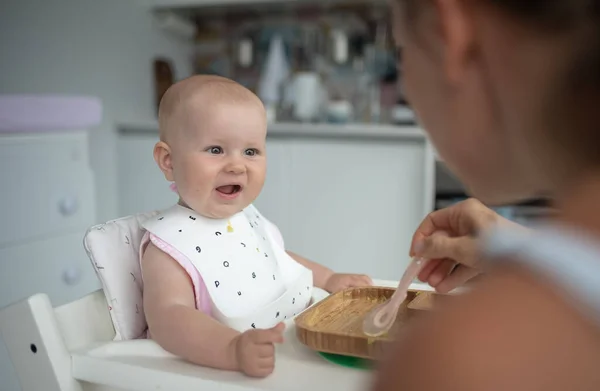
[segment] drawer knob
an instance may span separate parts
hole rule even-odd
[[[72,196],[68,196],[63,198],[59,201],[59,209],[60,213],[64,216],[69,216],[73,214],[77,211],[78,205],[78,203],[76,197]]]
[[[69,268],[64,269],[62,277],[64,282],[68,285],[75,285],[80,282],[81,276],[81,270],[75,267],[69,267]]]

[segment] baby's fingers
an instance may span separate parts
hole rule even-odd
[[[252,337],[252,341],[256,344],[262,344],[283,343],[283,332],[285,328],[285,323],[279,323],[272,328],[268,329],[258,329],[253,332]]]
[[[273,369],[275,364],[275,357],[276,356],[272,355],[264,358],[260,358],[257,362],[259,368],[264,369]]]
[[[351,280],[352,286],[358,286],[356,287],[365,286],[369,286],[373,284],[372,280],[369,276],[365,275],[354,275]]]
[[[244,372],[251,377],[262,378],[269,376],[273,372],[275,363],[274,356],[269,358],[258,358],[254,360],[251,364]]]
[[[271,357],[258,359],[256,363],[257,371],[258,376],[263,377],[265,377],[269,375],[274,371],[275,363],[275,358],[276,357],[272,356]]]
[[[274,357],[275,351],[274,345],[271,343],[267,343],[263,344],[257,345],[254,347],[255,357],[259,360],[266,359]]]

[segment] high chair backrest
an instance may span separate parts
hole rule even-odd
[[[148,212],[113,220],[91,227],[86,233],[84,239],[84,247],[100,280],[109,307],[109,311],[116,333],[115,340],[127,340],[145,337],[147,326],[143,309],[142,298],[142,278],[139,261],[139,253],[144,231],[141,227],[141,223],[146,219],[156,214],[158,212]]]

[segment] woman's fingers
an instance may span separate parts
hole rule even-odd
[[[431,259],[419,274],[419,280],[427,283],[441,293],[446,293],[467,281],[477,275],[479,271],[477,270],[479,261],[477,241],[470,236],[454,237],[449,237],[447,233],[443,231],[438,231],[423,240],[422,247],[417,255],[426,259]]]
[[[418,275],[418,279],[423,282],[428,282],[429,278],[431,274],[443,260],[441,259],[430,259]]]
[[[447,276],[435,287],[437,292],[442,293],[447,293],[460,286],[461,286],[473,278],[479,275],[479,270],[475,269],[461,265],[458,265],[454,271],[449,275]]]
[[[425,217],[425,218],[416,230],[413,236],[410,249],[409,256],[413,257],[419,254],[422,249],[423,241],[436,232],[441,230],[448,231],[452,231],[452,227],[450,225],[450,217],[451,213],[450,208],[446,208],[431,213]]]
[[[428,282],[432,287],[436,287],[446,278],[447,278],[453,268],[455,267],[456,263],[453,261],[448,259],[439,263],[437,267],[433,270],[429,277]]]
[[[418,255],[420,247],[423,241],[437,231],[447,231],[451,237],[456,237],[474,235],[480,231],[500,222],[508,222],[508,220],[502,218],[495,212],[487,207],[476,199],[471,198],[455,204],[449,207],[437,210],[427,215],[416,230],[411,243],[410,256]]]
[[[426,283],[435,288],[438,293],[447,293],[460,286],[480,274],[479,270],[474,268],[458,264],[452,260],[448,259],[443,260],[434,260],[434,262],[430,262],[427,266],[431,266],[430,270],[423,270],[429,273],[424,276],[420,275],[419,280]]]
[[[423,241],[422,250],[416,255],[428,259],[450,259],[458,263],[473,267],[477,267],[479,258],[478,247],[476,240],[472,237],[468,236],[456,237],[449,237],[446,235],[434,235],[427,238]]]
[[[413,236],[411,245],[410,256],[428,259],[428,263],[418,275],[419,280],[428,283],[439,292],[448,292],[479,274],[480,262],[480,255],[476,237],[483,230],[487,229],[496,224],[509,224],[508,220],[501,218],[498,214],[475,199],[469,199],[449,207],[432,212],[423,220]]]

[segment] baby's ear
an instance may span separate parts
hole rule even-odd
[[[171,152],[169,145],[162,141],[158,141],[155,145],[153,153],[155,161],[163,173],[167,181],[174,182],[173,172],[172,174],[173,169],[172,165]]]

